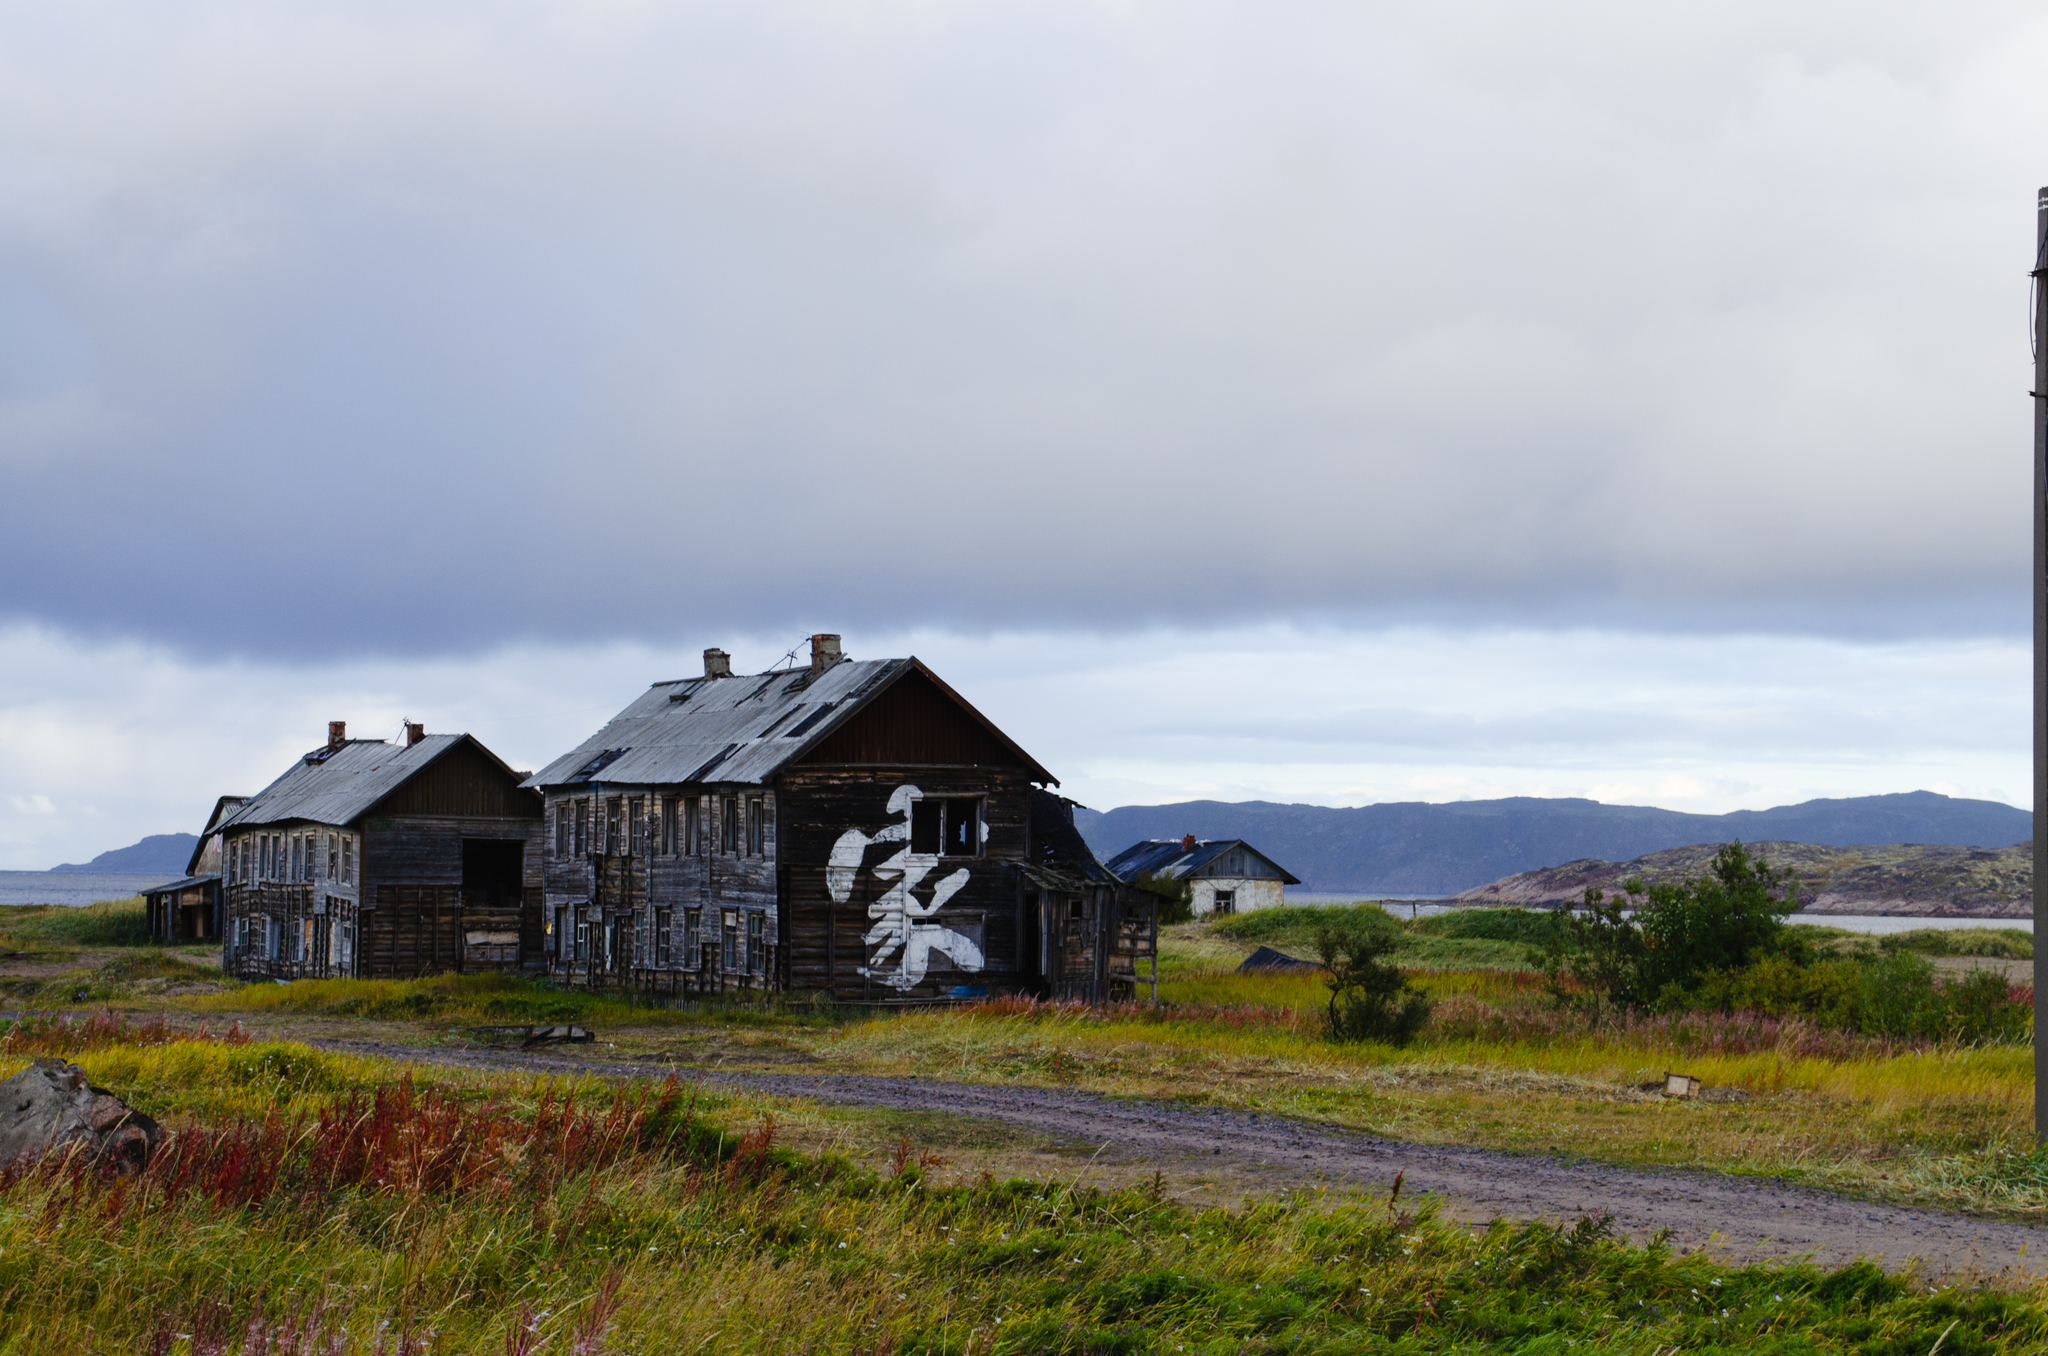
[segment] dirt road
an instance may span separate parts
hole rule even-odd
[[[1403,1196],[1434,1192],[1458,1219],[1613,1217],[1617,1229],[1639,1242],[1666,1228],[1684,1249],[1707,1249],[1731,1259],[1809,1255],[1821,1265],[1836,1266],[1866,1255],[1896,1267],[1918,1259],[1933,1274],[2018,1272],[2048,1274],[2048,1229],[1942,1211],[1871,1203],[1775,1179],[1686,1170],[1652,1171],[1609,1166],[1550,1155],[1519,1155],[1478,1148],[1404,1143],[1280,1117],[1051,1089],[967,1084],[926,1079],[735,1072],[620,1063],[570,1054],[455,1050],[327,1041],[328,1048],[420,1062],[598,1076],[694,1078],[789,1097],[1002,1122],[1098,1147],[1115,1158],[1140,1160],[1174,1176],[1226,1158],[1257,1167],[1273,1185],[1385,1187],[1403,1173]]]

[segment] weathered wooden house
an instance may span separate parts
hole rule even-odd
[[[224,911],[223,958],[227,973],[244,977],[401,977],[440,971],[510,970],[541,963],[540,887],[542,802],[514,771],[468,734],[432,735],[409,723],[403,743],[347,739],[343,722],[330,722],[328,744],[305,755],[268,787],[236,808],[221,823]]]
[[[1199,840],[1190,835],[1180,840],[1146,840],[1133,845],[1107,863],[1108,869],[1123,881],[1136,882],[1141,875],[1160,882],[1185,881],[1191,888],[1192,910],[1197,917],[1232,914],[1279,906],[1283,901],[1283,886],[1301,882],[1243,840]]]
[[[841,654],[838,636],[816,636],[809,665],[738,677],[723,650],[707,650],[702,677],[657,683],[580,746],[552,763],[527,783],[547,797],[545,925],[550,969],[564,983],[629,986],[678,996],[749,989],[808,991],[859,1003],[933,1002],[1018,990],[1096,998],[1131,989],[1131,957],[1152,951],[1151,898],[1122,886],[1082,844],[1050,773],[915,657],[854,662]]]
[[[220,940],[222,933],[222,820],[248,798],[239,796],[219,796],[190,858],[183,878],[144,892],[148,930],[153,941],[167,945]]]

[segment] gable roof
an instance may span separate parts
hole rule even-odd
[[[1176,880],[1207,874],[1203,869],[1234,850],[1243,850],[1271,867],[1285,884],[1300,884],[1299,880],[1241,839],[1197,841],[1194,849],[1185,848],[1183,840],[1143,840],[1120,853],[1105,865],[1122,880],[1129,881],[1141,873],[1149,873],[1153,879]]]
[[[816,675],[808,668],[778,670],[753,675],[658,682],[579,746],[553,761],[524,784],[535,789],[600,783],[628,785],[715,783],[765,784],[841,728],[853,715],[910,674],[920,674],[978,724],[1036,780],[1058,784],[1046,770],[915,657],[838,663]]]
[[[247,801],[248,797],[236,795],[225,795],[218,798],[202,832],[198,837],[187,865],[187,878],[200,877],[202,861],[210,840],[233,809]]]
[[[308,753],[263,791],[247,800],[218,826],[223,829],[301,820],[333,825],[349,824],[453,748],[467,743],[515,781],[518,775],[469,734],[427,735],[412,746],[372,740],[350,740],[331,753],[325,746]]]

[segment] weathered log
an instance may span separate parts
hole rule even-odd
[[[38,1058],[26,1069],[0,1083],[0,1165],[71,1151],[77,1146],[97,1160],[113,1162],[125,1171],[139,1170],[162,1139],[158,1124],[105,1090],[91,1086],[84,1071],[62,1059]]]

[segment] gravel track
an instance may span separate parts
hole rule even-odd
[[[568,1054],[438,1049],[362,1042],[311,1041],[324,1048],[422,1063],[612,1077],[682,1077],[818,1101],[968,1117],[1022,1126],[1168,1168],[1231,1158],[1293,1184],[1383,1188],[1402,1173],[1404,1195],[1436,1193],[1452,1217],[1477,1222],[1496,1218],[1570,1220],[1611,1215],[1618,1231],[1639,1242],[1666,1228],[1681,1248],[1710,1250],[1731,1260],[1807,1256],[1827,1267],[1869,1256],[1895,1268],[1919,1260],[1933,1276],[2048,1273],[2048,1229],[1954,1212],[1872,1203],[1776,1179],[1692,1170],[1646,1170],[1605,1165],[1561,1156],[1401,1142],[1289,1118],[1065,1090],[957,1083],[926,1079],[741,1072],[580,1058]]]

